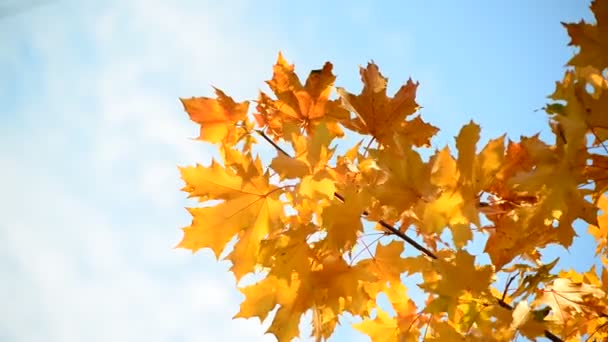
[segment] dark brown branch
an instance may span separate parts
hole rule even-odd
[[[424,254],[432,259],[438,259],[438,257],[432,252],[423,246],[418,243],[414,240],[398,229],[389,224],[382,220],[377,222],[386,229],[393,234],[397,236]]]
[[[412,246],[416,249],[432,259],[437,259],[436,255],[428,249],[421,245],[417,242],[398,229],[384,221],[381,220],[377,222],[392,234],[397,236]],[[255,130],[259,135],[269,143],[278,151],[289,158],[293,158],[292,156],[279,146],[269,137],[261,130]],[[340,194],[334,191],[334,196],[342,202],[345,203],[345,198]],[[368,211],[364,211],[363,214],[365,216],[369,215]]]
[[[502,300],[503,302],[506,297],[508,290],[509,287],[512,282],[515,278],[515,276],[510,276],[505,286],[505,288],[503,292],[501,300]]]
[[[563,342],[563,340],[549,331],[545,329],[544,332],[544,336],[548,339],[553,342]],[[498,305],[510,311],[513,311],[514,309],[511,305],[507,303],[502,299],[500,299],[496,298],[497,302]]]
[[[548,330],[544,330],[544,333],[545,337],[553,342],[563,342],[563,340],[549,331]]]
[[[279,146],[271,139],[261,130],[255,130],[257,134],[258,133],[261,136],[269,143],[278,151],[282,153],[284,155],[290,158],[294,158],[292,156]]]

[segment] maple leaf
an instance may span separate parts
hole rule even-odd
[[[417,311],[417,308],[413,301],[407,296],[407,289],[401,282],[392,283],[390,287],[383,289],[396,314],[393,318],[386,312],[378,307],[376,310],[376,316],[373,320],[368,318],[359,323],[353,325],[354,328],[366,334],[374,341],[409,341],[413,342],[419,340],[419,325],[416,324],[420,315]]]
[[[465,337],[461,334],[451,325],[447,322],[440,321],[433,324],[433,336],[424,339],[426,340],[431,341],[466,341]]]
[[[431,138],[435,136],[439,132],[439,128],[436,127],[422,120],[421,116],[419,115],[410,120],[403,121],[400,126],[396,131],[395,140],[403,151],[403,145],[412,145],[418,147],[428,147],[431,143]]]
[[[463,210],[466,204],[461,192],[457,191],[445,191],[431,201],[421,203],[413,210],[420,219],[422,231],[428,234],[441,234],[443,230],[446,226],[454,227],[465,226],[469,221]],[[459,243],[469,239],[469,237],[461,238],[462,231],[457,233]],[[464,230],[470,230],[467,225]]]
[[[607,250],[608,246],[608,196],[604,194],[599,200],[597,204],[599,208],[603,213],[597,219],[599,224],[595,225],[590,225],[588,228],[589,233],[595,238],[597,242],[596,251],[596,256],[601,254],[606,255]]]
[[[369,336],[372,341],[385,341],[389,342],[394,341],[400,341],[399,334],[398,322],[386,312],[379,308],[376,311],[376,316],[373,320],[367,319],[359,323],[353,325],[354,328]]]
[[[505,197],[503,202],[503,211],[486,216],[494,223],[484,251],[489,253],[494,265],[499,269],[518,255],[524,255],[536,259],[536,249],[551,243],[558,243],[566,247],[570,246],[575,235],[572,223],[579,217],[590,223],[595,222],[597,209],[585,199],[585,195],[578,187],[583,180],[579,170],[571,165],[577,162],[582,153],[578,152],[578,156],[571,156],[568,147],[552,147],[540,141],[537,135],[531,138],[523,139],[519,145],[511,145],[511,153],[507,153],[507,162],[513,166],[503,167],[497,174],[497,180],[502,181],[502,186],[490,186]],[[513,163],[508,161],[510,157],[523,164],[517,168]]]
[[[273,78],[266,82],[278,99],[274,100],[267,95],[261,92],[258,102],[258,113],[254,114],[256,120],[260,126],[266,126],[271,134],[276,137],[282,137],[285,123],[293,123],[309,132],[320,122],[324,120],[332,133],[342,137],[343,133],[337,121],[345,117],[348,113],[339,107],[337,102],[329,99],[334,81],[336,77],[332,72],[333,65],[327,61],[321,70],[312,70],[303,86],[294,70],[294,65],[289,65],[280,52],[273,70]]]
[[[456,144],[458,151],[458,159],[456,160],[452,157],[447,147],[433,155],[431,162],[432,168],[430,177],[433,184],[438,187],[437,195],[427,196],[427,200],[419,203],[414,210],[420,221],[420,226],[424,232],[440,234],[447,225],[451,229],[454,242],[457,247],[463,247],[473,237],[470,225],[472,223],[480,227],[479,212],[477,205],[479,193],[483,190],[488,190],[501,166],[504,152],[504,137],[490,141],[478,155],[476,151],[476,145],[479,139],[480,127],[472,122],[462,128],[456,139]]]
[[[539,336],[544,335],[545,328],[542,322],[544,318],[549,313],[550,309],[532,310],[527,301],[519,301],[512,313],[513,317],[510,327],[511,331],[519,330],[522,334],[524,336],[532,340]]]
[[[602,80],[606,80],[598,70],[591,71],[586,68],[566,72],[562,82],[557,82],[555,91],[551,96],[552,100],[567,101],[565,105],[558,103],[551,104],[547,111],[551,115],[554,122],[552,129],[557,132],[561,143],[565,145],[570,159],[583,159],[587,153],[580,153],[586,143],[585,134],[590,132],[594,135],[596,144],[602,143],[608,136],[608,119],[605,113],[605,109],[608,105],[608,93],[599,87],[592,93],[587,92],[589,74],[591,74]],[[555,109],[557,105],[560,109]]]
[[[428,179],[428,175],[430,171],[429,167],[423,163],[421,156],[415,151],[408,146],[402,153],[395,153],[393,150],[385,149],[377,151],[370,151],[370,155],[373,159],[365,164],[368,168],[368,174],[378,181],[369,183],[369,191],[372,196],[385,206],[391,206],[398,214],[411,208],[420,199],[426,196],[432,190]],[[367,172],[361,164],[362,172]]]
[[[402,242],[396,241],[392,241],[387,245],[377,244],[374,257],[375,258],[362,261],[363,264],[367,264],[373,274],[384,282],[400,283],[401,274],[407,271],[409,267],[409,261],[401,257],[404,250],[404,246]]]
[[[286,280],[290,283],[293,273],[298,273],[300,279],[306,278],[311,271],[311,265],[315,257],[314,252],[307,239],[317,231],[318,227],[309,222],[305,224],[298,222],[296,218],[292,216],[290,221],[287,221],[289,229],[278,231],[273,235],[261,242],[258,260],[259,264],[268,269],[268,274]]]
[[[496,215],[493,219],[493,226],[489,227],[490,234],[483,252],[488,253],[494,266],[499,270],[511,261],[518,256],[529,256],[536,260],[536,258],[532,256],[532,252],[537,248],[545,246],[550,243],[555,241],[555,230],[552,225],[529,225],[530,217],[534,216],[536,212],[534,208],[530,207],[522,207],[506,215]]]
[[[370,134],[382,144],[392,144],[394,135],[400,127],[406,128],[402,124],[407,116],[416,112],[420,108],[415,101],[416,91],[418,84],[409,79],[407,83],[401,87],[393,97],[389,98],[386,94],[388,79],[382,76],[376,64],[369,62],[366,68],[360,68],[361,79],[364,85],[361,95],[354,95],[339,87],[337,91],[341,97],[345,108],[356,114],[356,118],[342,121],[346,127],[362,134]]]
[[[521,282],[521,285],[510,295],[513,297],[517,297],[525,293],[530,294],[534,292],[538,288],[539,284],[547,282],[555,278],[555,276],[550,274],[551,269],[556,265],[560,258],[557,258],[551,262],[547,264],[542,265],[538,268],[534,274],[529,274],[525,276]]]
[[[493,274],[491,267],[487,266],[479,267],[474,264],[475,257],[464,250],[458,250],[451,259],[441,260],[433,264],[434,269],[440,277],[436,282],[426,282],[420,286],[434,293],[452,298],[457,298],[466,291],[475,294],[480,294],[487,291]],[[460,279],[459,283],[454,283],[451,279]]]
[[[268,331],[276,336],[279,341],[289,341],[299,333],[298,325],[302,314],[311,309],[316,310],[317,319],[313,330],[320,334],[317,338],[327,338],[334,330],[340,312],[347,311],[357,315],[366,312],[371,298],[363,289],[363,283],[377,280],[365,267],[357,265],[351,266],[347,265],[342,258],[329,255],[322,258],[321,263],[311,267],[312,271],[304,277],[293,272],[290,281],[273,276],[269,276],[257,283],[241,289],[246,297],[237,316],[246,318],[256,316],[263,320],[271,310],[278,304],[279,308]]]
[[[279,153],[271,162],[270,167],[276,171],[283,179],[303,178],[309,175],[314,175],[320,172],[326,172],[329,161],[333,156],[334,150],[329,147],[333,137],[325,124],[321,123],[314,128],[307,137],[298,134],[292,133],[292,137],[289,139],[295,152],[295,158],[284,153]]]
[[[590,284],[580,283],[575,283],[569,279],[565,278],[556,278],[542,293],[535,301],[536,305],[545,304],[552,308],[552,313],[550,318],[562,322],[569,319],[574,313],[588,310],[586,303],[589,299],[598,298],[604,298],[607,294],[599,288]]]
[[[357,241],[358,236],[363,230],[363,226],[361,220],[361,214],[364,210],[367,198],[363,196],[359,196],[359,193],[352,191],[343,194],[344,201],[336,199],[323,209],[322,220],[322,225],[327,231],[327,242],[330,248],[344,252],[353,248]]]
[[[236,124],[241,121],[245,120],[249,105],[248,101],[237,103],[230,97],[220,90],[215,88],[217,99],[213,99],[205,97],[195,97],[188,99],[180,99],[191,120],[201,125],[199,139],[214,143],[220,142],[228,138],[235,140],[233,136],[237,128]]]
[[[596,154],[593,154],[590,156],[591,164],[586,167],[584,171],[584,175],[589,179],[593,180],[595,193],[594,200],[597,200],[599,196],[600,196],[608,191],[608,176],[606,176],[606,170],[608,170],[608,156]]]
[[[267,332],[275,335],[279,342],[290,341],[299,334],[299,324],[301,316],[309,309],[309,304],[306,299],[311,295],[309,287],[305,286],[295,273],[290,282],[273,276],[269,276],[255,284],[240,289],[245,296],[245,300],[241,304],[240,310],[235,316],[235,318],[242,318],[259,317],[261,321],[265,319],[270,311],[278,305],[279,307]]]
[[[185,167],[180,169],[182,177],[186,184],[184,190],[190,193],[190,197],[198,197],[201,201],[216,200],[224,201],[212,207],[190,208],[189,210],[193,217],[193,223],[188,227],[184,228],[184,237],[177,247],[190,249],[194,252],[202,248],[211,248],[218,259],[227,244],[236,234],[239,238],[228,258],[233,262],[232,270],[238,280],[246,273],[253,271],[255,260],[261,240],[279,224],[279,217],[282,210],[282,203],[277,199],[280,195],[279,188],[272,186],[268,183],[268,176],[258,174],[249,179],[244,179],[229,169],[221,166],[214,160],[209,168],[199,165],[195,167]],[[257,169],[256,163],[252,161],[250,169]]]
[[[487,190],[503,201],[494,201],[498,203],[487,203],[487,206],[496,205],[501,207],[496,209],[500,212],[505,212],[511,210],[514,206],[508,207],[504,204],[510,204],[512,205],[519,204],[524,200],[512,187],[507,181],[520,172],[530,172],[534,167],[534,161],[532,157],[526,141],[530,140],[534,141],[538,140],[538,135],[531,138],[522,138],[522,142],[508,141],[506,152],[501,161],[500,167],[494,176],[494,180],[490,185]],[[526,198],[525,200],[530,200],[530,198]]]
[[[479,139],[480,127],[472,121],[463,127],[456,139],[456,144],[458,151],[458,157],[457,164],[459,172],[459,190],[462,194],[466,205],[463,209],[463,214],[467,217],[469,221],[479,226],[480,225],[476,203],[480,192],[485,191],[490,191],[490,186],[495,180],[497,174],[500,170],[504,160],[504,136],[489,141],[479,154],[476,153],[476,146]]]
[[[364,283],[376,281],[377,277],[373,274],[365,264],[361,263],[352,266],[347,264],[341,256],[337,256],[334,252],[330,252],[322,260],[317,269],[312,272],[310,276],[313,281],[312,287],[316,289],[315,296],[317,301],[332,309],[336,317],[340,311],[347,311],[353,314],[359,314],[366,313],[368,309],[367,305],[371,298],[369,294],[364,290]]]
[[[608,65],[608,1],[602,0],[594,0],[590,7],[596,19],[595,25],[584,22],[564,24],[571,38],[570,45],[580,46],[580,51],[569,62],[570,65],[581,66],[591,65],[603,71]]]
[[[479,329],[491,325],[491,316],[486,312],[487,306],[476,296],[467,293],[461,296],[460,296],[454,317],[451,321],[456,330],[469,336],[479,339],[483,339],[483,333],[481,333]]]
[[[581,218],[594,225],[597,221],[597,208],[584,198],[584,193],[578,188],[581,181],[580,171],[574,171],[571,162],[564,158],[553,161],[548,161],[537,166],[533,171],[513,177],[511,181],[516,189],[527,194],[534,194],[539,200],[534,206],[536,210],[530,218],[530,225],[551,225],[553,220],[559,220],[555,232],[557,241],[565,247],[569,247],[575,234],[571,224],[576,218]],[[560,157],[561,152],[557,151],[556,159]]]

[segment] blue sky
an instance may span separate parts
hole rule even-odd
[[[547,131],[547,116],[535,110],[543,106],[574,50],[566,46],[568,38],[560,23],[590,19],[587,1],[393,1],[288,2],[284,1],[164,1],[148,0],[102,1],[50,0],[20,11],[5,12],[29,0],[0,0],[0,190],[0,276],[0,341],[233,341],[274,341],[256,320],[231,320],[241,300],[225,263],[216,263],[208,250],[194,254],[173,248],[190,219],[183,207],[193,204],[185,200],[176,166],[209,161],[211,149],[190,139],[198,134],[196,126],[189,122],[177,98],[212,95],[212,84],[238,99],[252,99],[270,76],[279,49],[303,76],[328,60],[333,61],[338,84],[355,92],[360,90],[358,68],[372,58],[390,80],[393,91],[410,77],[420,82],[418,101],[424,118],[442,129],[434,147],[452,142],[460,127],[472,118],[482,126],[484,140],[506,132],[512,137]],[[594,261],[588,239],[581,242],[566,260],[579,268]],[[335,341],[366,341],[346,326],[335,337]]]

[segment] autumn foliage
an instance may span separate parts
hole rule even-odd
[[[299,326],[303,314],[312,313],[312,335],[318,340],[330,338],[345,313],[360,318],[353,327],[376,341],[460,340],[509,341],[521,335],[530,339],[544,336],[554,341],[602,340],[608,339],[608,146],[608,0],[595,0],[591,6],[597,22],[564,24],[577,51],[546,107],[553,139],[544,142],[538,135],[513,140],[503,136],[480,143],[480,126],[473,122],[464,125],[455,139],[455,148],[430,149],[432,139],[440,130],[420,117],[416,94],[419,83],[409,80],[393,95],[387,93],[387,80],[373,62],[360,69],[363,90],[358,94],[337,86],[329,61],[302,81],[280,53],[271,80],[266,82],[271,92],[260,92],[256,101],[237,102],[218,89],[215,98],[200,97],[181,99],[187,113],[200,127],[199,139],[216,145],[222,160],[180,169],[187,194],[202,204],[188,209],[193,218],[178,246],[194,252],[205,247],[231,262],[231,270],[238,281],[254,272],[257,283],[239,287],[245,298],[236,317],[272,320],[268,332],[287,342],[300,335]],[[555,269],[556,261],[542,263],[543,248],[554,243],[567,248],[578,238],[573,226],[586,224],[597,243],[598,264],[585,272]],[[415,274],[426,297],[417,302],[409,298],[405,278]],[[483,243],[491,264],[481,265],[467,247]],[[267,152],[258,153],[263,144]]]

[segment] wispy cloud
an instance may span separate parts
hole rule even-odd
[[[225,263],[215,264],[207,252],[197,256],[171,247],[182,237],[178,227],[189,222],[176,166],[209,160],[210,149],[189,139],[198,133],[179,105],[178,97],[208,94],[212,80],[224,80],[235,94],[255,93],[249,86],[268,76],[268,70],[260,68],[276,54],[271,34],[254,27],[239,27],[239,21],[247,16],[248,3],[224,5],[189,2],[161,2],[135,1],[100,4],[84,4],[60,1],[0,22],[2,28],[11,28],[12,35],[2,35],[4,56],[0,62],[12,90],[0,96],[8,105],[1,132],[0,189],[2,257],[0,297],[4,304],[0,310],[0,339],[14,341],[168,341],[273,340],[270,336],[261,337],[265,328],[254,320],[230,321],[241,300]],[[269,38],[266,42],[254,41],[257,35]]]

